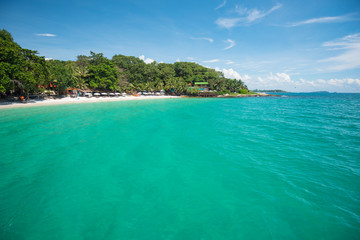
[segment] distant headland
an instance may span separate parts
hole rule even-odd
[[[277,89],[273,90],[260,90],[256,89],[251,91],[256,92],[272,93],[286,93],[286,91]]]

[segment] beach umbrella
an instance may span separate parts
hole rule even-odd
[[[106,93],[101,93],[101,95],[105,96],[109,95]]]
[[[100,96],[100,93],[94,93],[94,96]]]

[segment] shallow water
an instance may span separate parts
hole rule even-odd
[[[0,239],[359,239],[360,233],[360,94],[287,94],[288,97],[232,99],[172,99],[126,102],[99,103],[0,110]]]

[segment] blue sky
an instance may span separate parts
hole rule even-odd
[[[153,61],[171,63],[178,61],[193,61],[205,66],[224,72],[225,76],[232,78],[241,78],[252,89],[282,89],[290,91],[318,91],[322,90],[342,92],[360,92],[360,0],[346,0],[260,1],[204,0],[196,1],[184,0],[180,1],[162,0],[149,1],[139,0],[68,1],[36,0],[31,1],[11,0],[0,0],[0,27],[8,30],[22,47],[37,50],[42,57],[64,60],[75,60],[77,55],[83,54],[88,55],[90,51],[99,52],[110,58],[116,54],[140,57],[147,62]]]

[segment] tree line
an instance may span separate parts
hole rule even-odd
[[[219,72],[192,62],[177,62],[173,64],[161,63],[154,62],[147,64],[142,60],[134,56],[115,55],[110,59],[104,57],[102,53],[98,53],[90,52],[89,56],[81,55],[77,57],[76,61],[44,60],[46,58],[38,56],[38,51],[29,50],[23,48],[14,41],[10,33],[4,29],[0,31],[0,92],[5,93],[39,93],[50,89],[54,90],[59,94],[64,94],[68,86],[85,90],[89,89],[93,91],[125,91],[129,92],[140,91],[159,91],[163,89],[168,92],[173,92],[177,94],[194,93],[199,90],[195,88],[189,88],[196,82],[208,82],[211,90],[216,90],[220,92],[238,92],[247,90],[247,86],[240,80],[225,78],[222,72]]]

